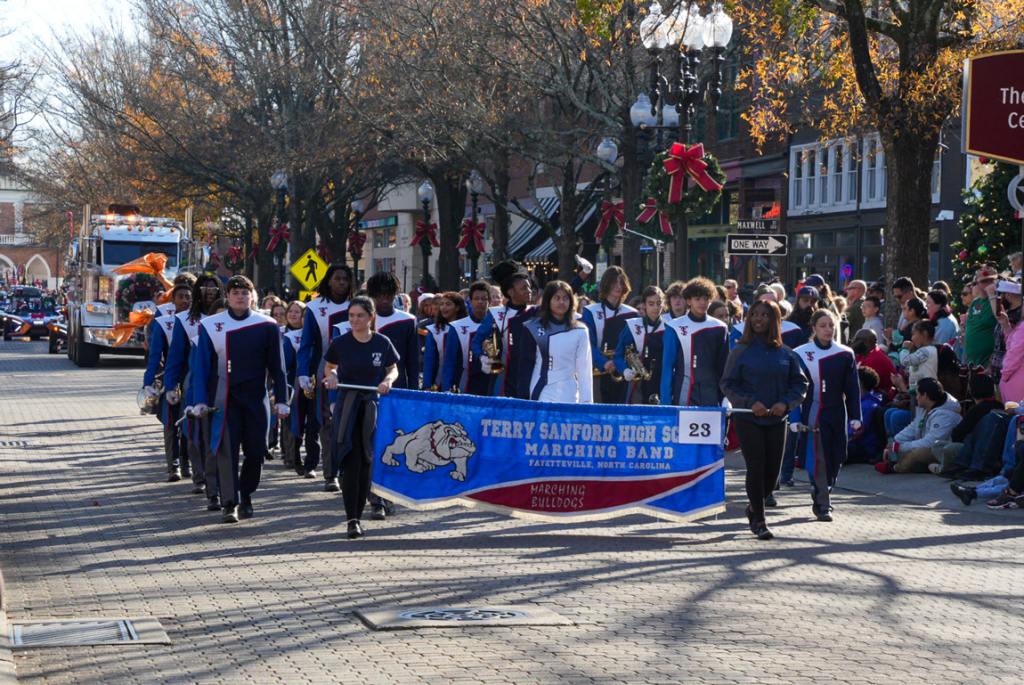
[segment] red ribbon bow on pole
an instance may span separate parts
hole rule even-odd
[[[656,199],[652,198],[648,198],[641,213],[637,216],[637,221],[645,224],[651,221],[655,216],[658,218],[661,230],[664,235],[669,236],[673,236],[673,230],[669,218],[662,212],[658,208]]]
[[[669,150],[668,156],[663,162],[664,167],[670,176],[670,185],[668,201],[672,203],[682,202],[684,181],[685,175],[689,176],[705,191],[721,190],[722,186],[707,173],[707,163],[703,161],[704,151],[703,144],[699,143],[688,147],[682,143],[674,143]]]
[[[475,245],[476,250],[479,254],[484,252],[484,236],[485,224],[481,222],[477,223],[473,222],[472,218],[465,218],[462,223],[461,230],[461,237],[456,249],[466,249],[471,242]]]
[[[273,252],[279,243],[283,240],[286,244],[290,239],[290,232],[287,224],[282,223],[270,230],[270,238],[266,248],[269,252]]]
[[[415,224],[415,233],[409,246],[415,246],[425,239],[429,241],[429,243],[435,247],[439,247],[439,243],[436,235],[437,227],[437,223],[427,223],[422,220],[417,220]]]
[[[357,230],[354,230],[350,232],[348,240],[348,249],[353,258],[357,260],[361,258],[363,253],[363,247],[366,241],[366,236]]]
[[[595,232],[595,237],[597,241],[601,241],[611,221],[614,220],[620,229],[624,226],[624,202],[617,202],[615,203],[603,201],[600,206],[602,216],[598,226]]]

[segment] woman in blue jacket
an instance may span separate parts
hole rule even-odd
[[[771,494],[779,474],[786,438],[788,412],[801,405],[807,390],[808,382],[797,355],[781,342],[781,312],[775,302],[757,301],[747,312],[743,336],[728,357],[721,383],[721,390],[735,409],[747,409],[751,411],[734,413],[732,417],[746,465],[745,485],[749,503],[746,511],[751,531],[762,541],[774,538],[765,521],[765,498]]]

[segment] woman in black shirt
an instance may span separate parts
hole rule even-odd
[[[325,366],[324,384],[329,391],[338,391],[333,407],[334,440],[337,445],[336,456],[342,467],[342,489],[347,519],[349,539],[363,537],[361,518],[369,492],[373,453],[373,435],[375,430],[379,395],[387,394],[398,377],[397,363],[400,358],[390,339],[372,330],[375,312],[373,301],[365,297],[356,297],[350,302],[348,313],[349,331],[333,340],[324,356]],[[339,384],[375,387],[375,391],[338,388]]]
[[[796,354],[781,342],[781,312],[774,302],[758,301],[748,309],[743,337],[728,356],[720,387],[734,409],[749,409],[751,412],[734,412],[732,418],[746,465],[745,485],[749,503],[746,511],[751,531],[761,540],[770,540],[773,536],[765,522],[765,498],[771,494],[779,475],[786,438],[787,418],[790,411],[801,404],[809,384]]]

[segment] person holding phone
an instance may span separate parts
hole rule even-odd
[[[348,315],[349,330],[333,339],[324,355],[324,387],[334,395],[332,407],[332,440],[336,463],[333,471],[342,468],[342,490],[347,521],[347,538],[354,539],[364,536],[361,520],[370,489],[373,454],[373,436],[375,431],[379,396],[387,394],[398,377],[399,355],[390,339],[374,330],[375,304],[369,297],[358,296],[349,302]],[[345,388],[338,385],[363,386],[374,390]]]
[[[751,531],[759,540],[771,540],[774,536],[765,521],[765,500],[771,494],[779,475],[786,440],[788,413],[801,404],[807,392],[808,382],[799,359],[794,352],[783,344],[781,334],[781,311],[775,302],[759,300],[748,309],[743,336],[728,356],[721,382],[721,390],[734,409],[746,409],[750,412],[735,412],[732,418],[746,465],[745,485],[749,503],[746,512]]]

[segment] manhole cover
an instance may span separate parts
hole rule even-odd
[[[102,619],[90,619],[11,622],[8,627],[8,638],[11,647],[40,647],[84,645],[142,644],[169,643],[169,639],[158,620],[150,618],[116,619]]]
[[[520,606],[462,607],[423,607],[388,610],[357,610],[356,614],[367,626],[374,630],[394,630],[428,628],[453,628],[519,626],[574,625],[571,621],[543,607]]]
[[[505,611],[485,609],[478,609],[443,608],[439,609],[433,609],[410,611],[399,613],[399,619],[421,619],[435,621],[471,621],[500,620],[527,617],[528,613],[520,611]]]

